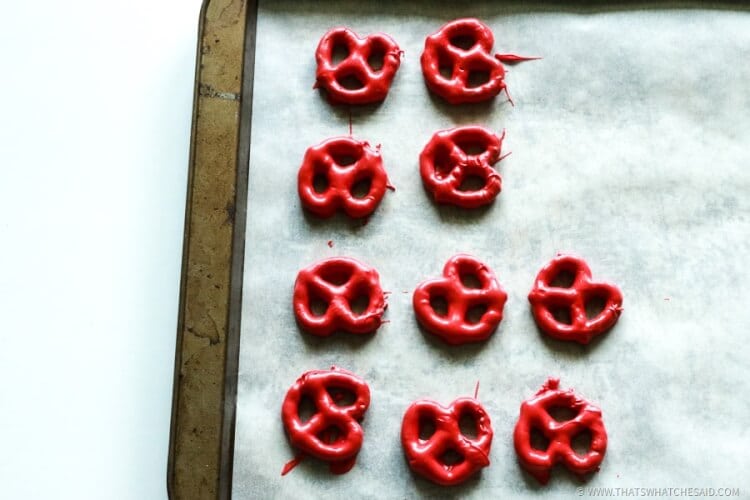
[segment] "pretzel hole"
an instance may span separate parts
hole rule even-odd
[[[571,312],[569,307],[553,307],[549,309],[549,310],[555,320],[559,323],[568,325],[572,325],[572,317]]]
[[[580,409],[573,408],[561,406],[553,406],[547,409],[547,413],[556,421],[562,423],[572,420],[577,417],[580,412]]]
[[[428,440],[436,431],[436,425],[434,419],[425,417],[419,418],[419,440]]]
[[[459,428],[462,435],[467,438],[471,440],[477,439],[478,431],[478,424],[477,420],[473,414],[469,413],[465,413],[460,416],[459,422]]]
[[[347,45],[343,43],[335,43],[332,49],[331,58],[331,63],[336,66],[346,59],[350,53]]]
[[[430,305],[433,311],[439,316],[447,316],[448,310],[448,305],[447,301],[444,297],[440,296],[431,296],[430,299]]]
[[[375,50],[368,56],[367,63],[374,72],[380,71],[384,65],[385,52],[382,50]]]
[[[571,440],[571,447],[576,454],[583,456],[587,454],[591,450],[592,437],[592,433],[587,429],[574,436]]]
[[[322,443],[332,444],[339,440],[342,435],[342,433],[338,427],[332,425],[332,426],[327,427],[318,433],[316,436]]]
[[[464,461],[464,455],[454,449],[447,449],[440,457],[440,462],[446,466],[452,466],[460,464]]]
[[[340,286],[346,283],[351,279],[352,275],[351,269],[343,269],[339,267],[329,267],[323,269],[320,273],[320,277],[325,281],[336,286]]]
[[[365,86],[363,82],[359,78],[354,75],[348,75],[337,78],[337,82],[346,90],[359,90]]]
[[[344,153],[332,153],[332,158],[337,165],[344,167],[350,166],[357,162],[359,158],[353,155]]]
[[[549,448],[550,440],[545,436],[543,432],[536,428],[532,428],[530,434],[530,445],[533,449],[541,451],[545,451]]]
[[[362,199],[366,197],[370,193],[372,185],[371,179],[363,179],[358,181],[352,186],[350,191],[352,196],[357,199]]]
[[[595,318],[601,314],[605,307],[607,302],[605,298],[600,296],[594,296],[586,301],[584,306],[587,318],[587,319],[591,319]]]
[[[370,301],[369,295],[362,294],[357,296],[352,300],[348,301],[351,311],[356,315],[360,315],[364,313],[368,309]]]
[[[314,401],[310,396],[304,395],[300,400],[298,404],[298,416],[301,422],[305,423],[311,419],[318,411]]]
[[[463,178],[461,183],[457,189],[463,192],[469,192],[481,190],[485,186],[486,182],[484,178],[476,175],[468,175]]]
[[[466,88],[474,88],[479,87],[489,82],[490,78],[490,72],[486,70],[470,70],[467,80]]]
[[[315,174],[313,178],[313,188],[315,192],[320,194],[326,192],[329,187],[329,183],[328,179],[326,175],[321,173],[322,174]]]
[[[479,278],[476,274],[470,273],[461,273],[460,278],[461,282],[465,288],[474,289],[481,289],[481,282]]]
[[[557,273],[549,283],[550,286],[560,288],[571,288],[575,280],[575,273],[568,270],[562,270]]]
[[[334,386],[335,387],[327,387],[326,390],[330,396],[336,406],[341,407],[347,407],[351,406],[355,403],[356,399],[356,394],[352,391],[348,389]]]
[[[486,145],[476,142],[466,142],[460,141],[456,143],[459,148],[466,154],[470,156],[476,156],[484,153],[487,149]]]
[[[450,39],[450,44],[454,46],[463,50],[468,50],[474,46],[477,42],[476,37],[469,35],[458,35]]]
[[[311,297],[309,304],[309,308],[313,316],[320,317],[324,315],[327,311],[329,304],[324,300],[320,298],[316,297]]]
[[[488,309],[487,305],[482,304],[470,307],[466,312],[465,317],[465,321],[470,324],[475,324],[479,323],[484,315]]]

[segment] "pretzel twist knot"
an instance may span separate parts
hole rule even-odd
[[[541,269],[536,278],[535,283],[528,297],[535,321],[542,330],[554,338],[561,340],[570,340],[586,345],[596,336],[612,328],[621,314],[623,298],[621,292],[615,285],[603,282],[593,282],[590,269],[583,259],[576,256],[559,254]],[[587,317],[586,305],[596,301],[604,303],[601,311],[592,318]],[[566,273],[573,276],[571,287],[554,286],[554,282]],[[569,320],[559,320],[555,315],[560,312],[569,315]]]
[[[543,484],[549,481],[551,468],[556,464],[562,464],[576,475],[581,476],[598,470],[606,452],[607,436],[599,408],[579,397],[571,390],[564,391],[559,388],[559,379],[550,379],[534,397],[522,403],[520,410],[520,416],[514,431],[514,445],[521,467]],[[577,435],[587,432],[591,434],[591,441],[588,451],[582,455],[577,453],[570,444]],[[532,429],[542,433],[549,443],[546,449],[537,449],[531,445],[531,435]],[[548,411],[552,408],[564,408],[574,416],[568,420],[561,422],[552,417]]]
[[[489,456],[493,433],[489,416],[477,400],[470,398],[459,398],[452,402],[447,408],[434,401],[422,400],[414,402],[407,410],[403,418],[401,436],[403,449],[410,468],[418,474],[438,484],[449,486],[462,483],[481,469],[490,465]],[[471,437],[461,433],[460,422],[465,416],[473,420],[475,429]],[[445,460],[448,453],[454,453],[455,460]],[[435,430],[431,435],[424,437],[428,427]]]
[[[346,136],[342,136],[329,139],[307,149],[298,174],[298,192],[301,202],[305,209],[320,217],[327,218],[333,216],[337,210],[343,210],[349,217],[362,218],[372,214],[383,198],[388,184],[388,178],[382,162],[379,146],[374,148],[369,143]],[[368,186],[366,193],[356,193],[355,187],[361,184]],[[323,186],[315,186],[320,181]]]
[[[328,336],[337,331],[344,331],[355,334],[364,334],[374,332],[382,323],[382,317],[387,306],[376,270],[354,259],[345,257],[336,257],[323,260],[299,272],[294,286],[293,305],[295,316],[302,329],[315,336]],[[325,311],[316,315],[311,304],[315,300],[325,305]],[[355,312],[352,306],[360,301],[367,303],[362,312]]]
[[[345,473],[353,467],[364,437],[360,423],[370,403],[370,391],[366,383],[354,374],[332,366],[332,370],[315,370],[304,373],[288,391],[282,405],[282,420],[289,439],[293,446],[306,454],[329,463],[331,472],[338,474]],[[314,403],[315,413],[304,423],[299,413],[300,403],[305,396]],[[335,396],[349,393],[355,400],[349,404],[341,404]]]
[[[393,39],[382,33],[376,33],[360,39],[352,30],[342,27],[332,29],[325,34],[320,41],[315,54],[317,66],[315,87],[323,87],[327,92],[330,103],[356,104],[354,105],[373,103],[384,100],[401,62],[402,51]],[[346,48],[347,56],[337,64],[333,63],[334,49]],[[371,65],[371,61],[382,59],[382,67],[378,65]],[[347,80],[355,80],[360,86],[353,85],[347,85]]]
[[[466,254],[458,254],[449,259],[443,268],[443,277],[425,281],[418,286],[413,295],[413,305],[417,319],[425,329],[449,344],[454,345],[485,340],[494,332],[502,319],[504,305],[507,299],[507,295],[489,268],[474,257]],[[446,309],[444,314],[435,310],[434,304],[437,298],[445,301]],[[479,288],[471,288],[464,284],[464,280],[470,277],[476,278]],[[471,316],[474,311],[482,312],[478,319]]]
[[[420,173],[424,186],[431,194],[437,203],[449,204],[465,208],[475,208],[492,203],[502,189],[502,178],[492,166],[499,161],[505,132],[499,136],[481,126],[465,126],[436,132],[420,154]],[[481,180],[481,184],[468,189],[464,186],[464,182],[471,177]]]

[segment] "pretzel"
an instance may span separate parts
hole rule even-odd
[[[417,319],[426,330],[440,338],[448,344],[455,345],[485,340],[496,330],[503,317],[503,310],[507,295],[489,268],[474,257],[466,254],[459,254],[450,258],[446,263],[443,270],[443,277],[422,282],[416,289],[413,295],[413,305]],[[472,308],[485,306],[486,310],[474,324],[468,320],[467,316]],[[446,314],[442,315],[434,310],[432,302],[437,298],[443,298],[447,304]],[[468,276],[475,276],[479,282],[479,289],[468,288],[461,279]]]
[[[401,435],[402,445],[410,468],[416,473],[435,483],[447,486],[461,484],[478,471],[490,465],[489,456],[493,433],[489,416],[481,405],[476,399],[465,397],[454,400],[447,408],[431,400],[420,400],[413,403],[407,410],[403,418]],[[462,434],[459,423],[464,415],[471,417],[475,423],[476,437],[470,437]],[[428,422],[434,426],[434,432],[423,440],[420,436]],[[457,463],[446,461],[447,452],[454,452],[458,458]]]
[[[503,158],[500,155],[505,132],[498,136],[481,126],[464,126],[436,132],[420,154],[420,174],[426,190],[431,193],[437,203],[454,205],[464,208],[476,208],[492,203],[502,189],[502,178],[492,166]],[[463,189],[462,185],[466,179],[471,177],[479,178],[482,183],[480,187],[472,190]]]
[[[363,380],[352,373],[332,366],[331,370],[315,370],[304,373],[288,391],[282,405],[282,421],[291,445],[305,454],[329,463],[330,471],[335,474],[347,473],[354,465],[364,437],[360,423],[370,403],[370,389]],[[314,403],[316,411],[307,421],[303,422],[299,414],[300,403],[305,395]],[[347,393],[353,394],[355,398],[353,403],[342,406],[333,395]],[[291,467],[287,465],[283,474],[289,471]]]
[[[317,336],[328,336],[337,331],[344,331],[355,334],[364,334],[374,332],[382,324],[382,317],[386,308],[385,296],[381,288],[378,274],[376,270],[352,258],[336,257],[320,261],[299,272],[294,286],[293,305],[295,317],[303,330]],[[356,314],[352,309],[352,305],[359,297],[367,297],[368,303],[364,311]],[[310,305],[315,299],[326,303],[326,310],[320,315],[316,315]]]
[[[556,464],[562,464],[579,477],[598,470],[606,452],[607,436],[600,409],[576,395],[572,390],[562,391],[559,387],[559,380],[550,378],[542,387],[533,398],[523,402],[520,409],[520,415],[514,431],[514,446],[521,467],[528,472],[542,484],[548,484],[551,468]],[[585,431],[591,432],[591,443],[588,451],[581,456],[571,447],[571,439]],[[570,421],[558,422],[548,413],[552,407],[562,407],[576,414]],[[535,449],[531,443],[531,433],[534,429],[542,433],[550,443],[545,450]]]
[[[494,35],[489,27],[477,19],[465,18],[449,22],[427,38],[421,58],[421,65],[425,81],[428,88],[451,104],[474,103],[489,100],[504,91],[512,104],[504,79],[506,72],[501,62],[512,63],[536,59],[535,57],[524,57],[511,54],[499,54],[492,56],[491,51],[494,44]],[[485,83],[473,84],[472,74],[478,75],[482,73],[489,75]],[[461,48],[460,39],[468,40],[471,45],[467,48]]]
[[[552,337],[561,340],[570,340],[586,345],[596,336],[605,332],[614,326],[623,310],[622,305],[623,300],[621,292],[615,285],[603,282],[594,282],[591,277],[591,270],[582,258],[571,255],[559,254],[540,270],[528,298],[531,304],[532,313],[539,328]],[[586,312],[586,304],[597,299],[603,299],[605,303],[604,307],[598,315],[589,319]],[[564,273],[571,273],[574,277],[572,285],[568,288],[553,285],[554,280]],[[570,312],[570,324],[555,318],[555,311],[566,310]]]
[[[303,207],[317,216],[325,218],[333,216],[337,210],[342,210],[351,218],[362,218],[372,214],[383,198],[388,184],[388,178],[383,165],[379,146],[373,149],[368,142],[356,140],[348,135],[328,139],[317,145],[309,148],[306,152],[298,174],[298,193]],[[361,182],[369,182],[369,191],[362,196],[355,196],[354,187]],[[317,178],[325,180],[323,192],[317,192],[315,183]]]
[[[394,40],[386,34],[376,33],[360,39],[353,31],[343,27],[339,27],[330,30],[321,38],[315,54],[317,65],[315,88],[321,87],[327,91],[329,101],[334,104],[338,103],[359,105],[378,102],[385,99],[393,79],[400,65],[402,52]],[[333,61],[333,54],[336,47],[346,48],[348,53],[345,59],[336,65]],[[371,66],[370,59],[375,56],[382,57],[382,67],[376,69]],[[353,89],[347,88],[346,79],[355,79],[361,86]]]

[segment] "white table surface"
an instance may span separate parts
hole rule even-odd
[[[135,0],[124,2],[38,0],[2,2],[0,86],[0,342],[0,499],[166,499],[166,472],[176,323],[197,32],[200,0]]]

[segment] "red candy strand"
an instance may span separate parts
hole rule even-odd
[[[576,256],[559,254],[540,270],[528,298],[531,304],[532,313],[539,328],[552,337],[561,340],[570,340],[586,345],[595,337],[605,332],[614,326],[623,310],[622,306],[623,298],[621,292],[615,285],[603,282],[596,282],[592,280],[590,269],[584,260]],[[586,311],[586,304],[594,300],[604,301],[604,308],[594,318],[588,318]],[[564,273],[568,273],[574,277],[570,287],[556,286],[552,283]],[[558,320],[554,313],[561,310],[568,312],[570,317],[570,323]]]
[[[446,408],[431,400],[416,401],[408,408],[403,418],[401,436],[403,449],[410,468],[416,473],[437,484],[448,486],[461,484],[474,474],[490,464],[489,456],[493,433],[489,416],[477,400],[470,398],[458,398]],[[462,434],[459,422],[463,416],[469,416],[474,420],[476,427],[476,437],[468,437]],[[433,425],[435,431],[424,439],[419,436],[426,421]],[[458,460],[449,462],[444,458],[449,451],[458,456]]]
[[[374,103],[384,100],[400,64],[402,52],[394,40],[386,34],[376,33],[360,39],[355,32],[343,27],[330,29],[321,39],[315,54],[317,66],[315,87],[325,88],[330,102],[356,105]],[[339,47],[346,49],[347,55],[340,63],[334,65],[333,58],[334,50]],[[369,62],[371,58],[382,58],[382,67],[374,68]],[[350,89],[346,81],[354,79],[360,85]]]
[[[502,319],[504,306],[507,296],[492,272],[487,266],[472,256],[464,254],[459,254],[450,258],[443,268],[443,277],[425,281],[416,288],[413,297],[413,305],[417,319],[426,330],[440,338],[448,344],[455,345],[485,340],[494,332]],[[471,309],[476,307],[484,307],[484,312],[476,323],[468,322],[467,315]],[[444,299],[448,307],[444,316],[433,308],[432,301],[438,298]],[[468,276],[475,277],[479,282],[479,288],[468,288],[461,279]]]
[[[598,470],[606,452],[607,436],[600,409],[576,395],[572,390],[563,391],[559,388],[559,379],[550,379],[534,397],[524,402],[521,406],[519,419],[514,430],[514,445],[521,467],[543,484],[549,482],[551,468],[556,464],[561,464],[580,477]],[[591,443],[588,451],[581,456],[571,447],[571,441],[578,435],[585,432],[591,433]],[[535,449],[531,443],[531,434],[533,430],[542,433],[550,443],[545,450]],[[574,417],[561,423],[548,413],[551,408],[566,408]]]
[[[380,203],[388,186],[388,178],[382,163],[382,158],[378,147],[373,148],[369,143],[345,136],[329,138],[316,146],[308,148],[298,174],[298,193],[303,207],[317,216],[325,218],[331,217],[339,210],[354,218],[362,218],[371,215]],[[369,191],[363,196],[355,196],[354,190],[357,183],[369,183]],[[316,188],[316,179],[323,180],[325,185],[320,193]]]
[[[464,126],[436,132],[420,154],[420,173],[424,186],[437,203],[453,205],[468,209],[480,207],[492,203],[502,189],[502,178],[492,166],[504,157],[500,157],[505,131],[499,136],[481,126]],[[464,180],[474,176],[482,181],[481,187],[471,190],[463,189]]]
[[[315,370],[304,373],[288,391],[282,405],[282,421],[291,444],[303,453],[284,466],[282,475],[287,473],[302,460],[303,455],[308,455],[329,463],[331,473],[342,474],[353,468],[364,437],[360,423],[370,403],[370,389],[363,380],[348,371],[334,367],[330,370]],[[307,421],[303,422],[299,414],[299,405],[303,397],[308,397],[314,402],[316,411]],[[331,396],[331,389],[350,392],[355,398],[352,403],[343,406]]]
[[[284,476],[290,472],[303,461],[306,455],[301,453],[296,455],[293,459],[286,463],[282,469],[281,476]]]
[[[345,257],[336,257],[323,260],[299,272],[294,286],[293,307],[295,316],[302,329],[311,334],[318,336],[328,336],[337,331],[343,331],[354,334],[365,334],[373,332],[382,324],[382,317],[387,306],[376,270],[354,259]],[[355,313],[350,305],[361,297],[367,297],[367,307],[360,313]],[[316,315],[311,305],[314,299],[327,305],[324,314]]]

